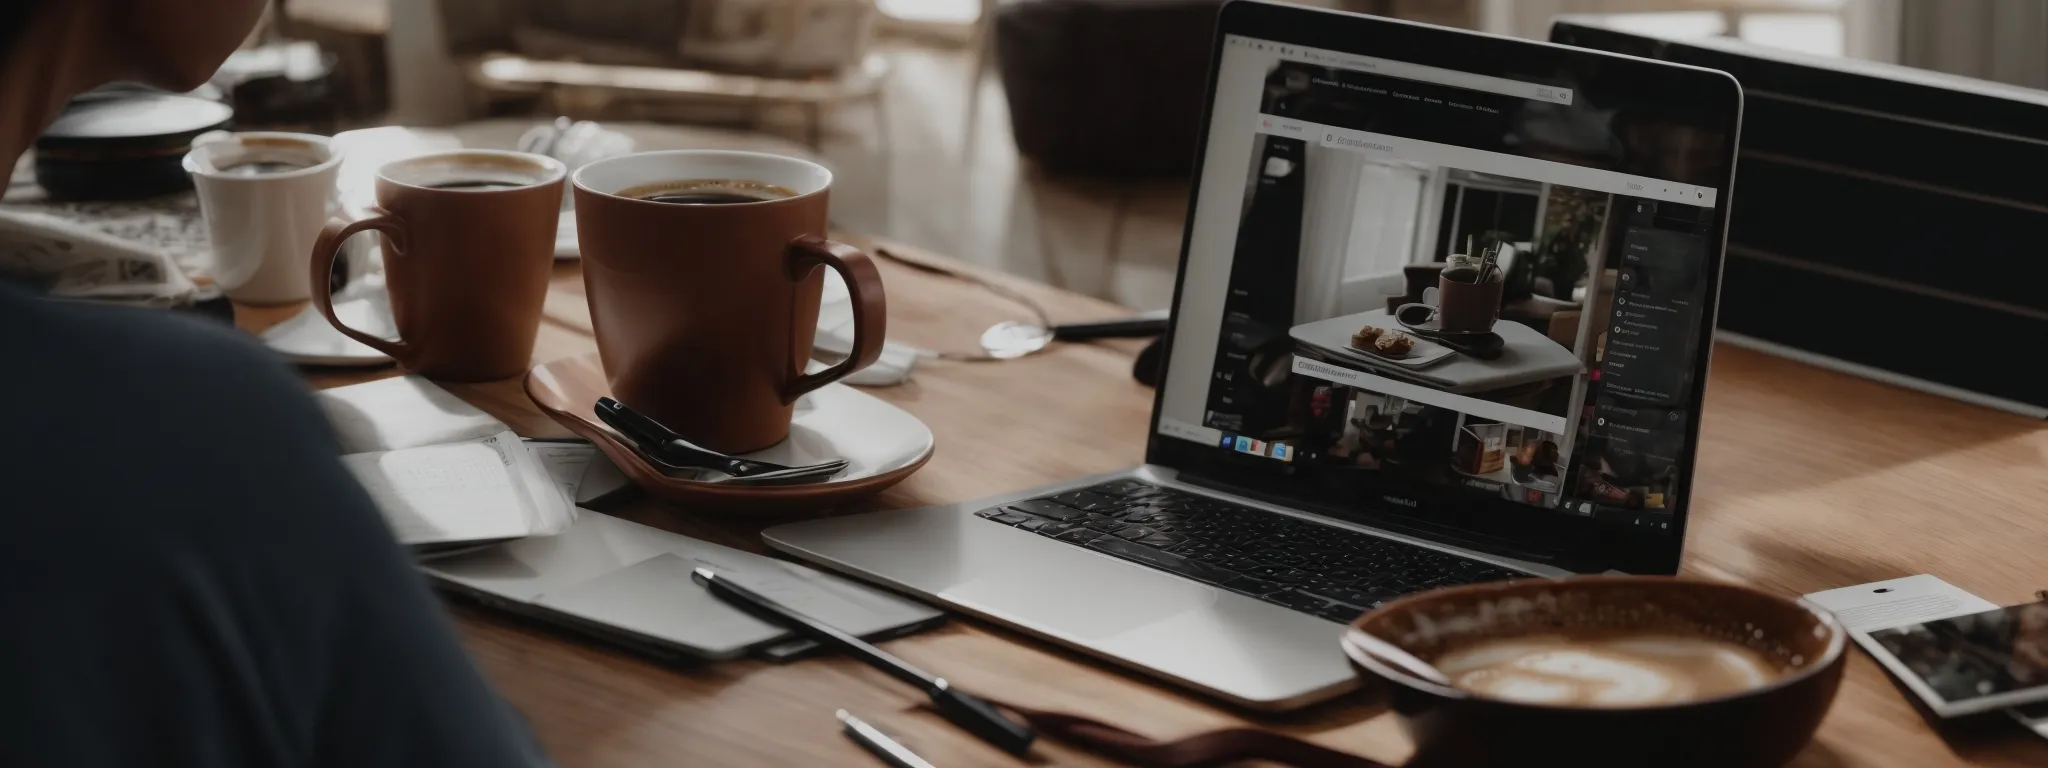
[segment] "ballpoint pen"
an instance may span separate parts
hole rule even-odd
[[[843,732],[850,738],[894,768],[934,768],[931,764],[888,736],[843,709],[838,709],[835,715],[844,726]]]
[[[932,676],[858,638],[797,612],[751,590],[720,577],[709,568],[697,567],[692,578],[716,597],[774,624],[787,627],[824,645],[846,653],[924,691],[940,715],[986,742],[1014,755],[1025,756],[1036,735],[1030,727],[1010,719],[985,701],[952,687],[945,679]]]

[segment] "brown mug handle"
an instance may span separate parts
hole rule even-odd
[[[839,271],[847,287],[854,310],[853,350],[846,359],[824,370],[799,376],[791,382],[783,394],[784,403],[792,403],[803,395],[856,372],[876,362],[882,353],[886,335],[886,300],[880,276],[870,257],[855,247],[812,235],[805,235],[791,242],[787,255],[789,274],[792,280],[801,280],[820,265]],[[794,330],[800,334],[807,330],[799,328]]]
[[[382,209],[372,208],[373,216],[350,222],[337,217],[328,221],[314,244],[311,256],[311,292],[313,305],[333,327],[348,337],[388,355],[403,364],[413,348],[403,340],[389,340],[370,335],[349,327],[339,320],[334,311],[331,293],[333,263],[345,241],[350,237],[365,230],[376,230],[386,235],[385,259],[389,260],[394,253],[402,255],[406,248],[406,233],[402,220]]]

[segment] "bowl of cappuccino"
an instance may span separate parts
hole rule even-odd
[[[1342,638],[1344,650],[1369,687],[1378,687],[1416,745],[1410,768],[1437,766],[1779,766],[1791,760],[1809,741],[1835,695],[1842,675],[1847,633],[1831,615],[1814,605],[1734,584],[1682,578],[1642,576],[1587,576],[1481,584],[1431,591],[1392,602],[1356,620]]]

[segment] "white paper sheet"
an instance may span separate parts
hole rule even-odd
[[[595,502],[632,486],[631,482],[615,464],[601,452],[596,452],[588,466],[578,488],[576,500],[579,505]]]
[[[1837,619],[1854,634],[1865,635],[1870,631],[1901,626],[1991,610],[1998,606],[1931,575],[1912,576],[1808,594],[1807,599],[1834,613]],[[1858,643],[1866,642],[1859,636]]]
[[[528,442],[527,446],[561,495],[562,500],[573,507],[578,497],[579,487],[597,451],[595,447],[586,443],[566,443]]]
[[[407,545],[439,545],[500,540],[558,533],[574,522],[572,498],[533,455],[515,433],[507,431],[485,438],[458,443],[346,455],[341,460],[370,494],[400,542]]]
[[[473,440],[508,430],[509,426],[423,378],[409,375],[320,391],[316,397],[337,434],[344,454],[388,451]]]

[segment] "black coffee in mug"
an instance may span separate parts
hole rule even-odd
[[[660,203],[691,205],[713,205],[764,202],[794,197],[796,193],[788,188],[760,181],[725,179],[699,179],[653,183],[620,191],[620,196]]]
[[[487,191],[519,188],[528,185],[521,183],[490,180],[457,180],[424,185],[429,188],[438,189]]]
[[[311,167],[318,163],[303,163],[284,161],[248,161],[219,169],[223,175],[242,177],[254,177],[296,171]]]

